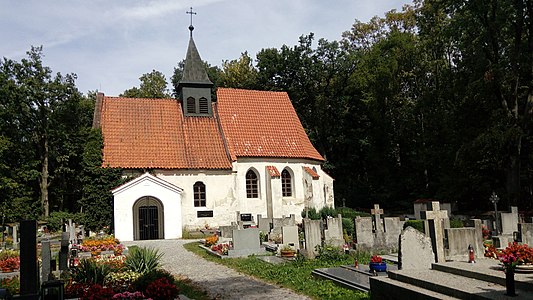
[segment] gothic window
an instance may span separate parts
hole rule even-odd
[[[193,187],[194,201],[194,206],[197,207],[205,207],[206,205],[206,191],[205,184],[201,182],[196,182]]]
[[[209,113],[208,104],[208,100],[204,97],[203,97],[199,99],[199,113],[202,114],[207,114]]]
[[[292,197],[292,177],[290,173],[287,169],[284,169],[281,174],[282,192],[282,196],[285,197]]]
[[[194,98],[193,97],[189,97],[188,99],[187,97],[187,113],[196,113],[196,102]]]
[[[259,194],[258,176],[257,175],[253,170],[248,170],[246,174],[246,190],[247,198],[258,198]]]

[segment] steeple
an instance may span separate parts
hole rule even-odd
[[[182,106],[185,116],[212,116],[211,97],[211,88],[213,87],[213,83],[209,80],[205,66],[200,56],[193,39],[192,33],[194,29],[192,22],[192,15],[197,13],[192,12],[192,6],[189,14],[191,14],[190,37],[185,62],[182,79],[180,81],[177,88],[182,102]]]

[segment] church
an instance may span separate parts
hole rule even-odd
[[[182,80],[178,84],[178,99],[155,99],[111,97],[98,93],[92,126],[101,130],[103,138],[103,168],[121,168],[126,176],[135,178],[113,190],[115,236],[123,241],[182,238],[182,231],[226,225],[255,216],[277,218],[294,214],[299,221],[305,208],[334,207],[333,179],[321,169],[323,158],[310,142],[287,93],[281,92],[220,88],[216,89],[216,101],[212,97],[213,84],[209,79],[193,39],[192,24]]]

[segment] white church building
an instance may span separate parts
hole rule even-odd
[[[156,99],[109,97],[101,93],[97,95],[93,126],[101,129],[103,140],[103,168],[123,168],[125,176],[136,177],[113,191],[114,200],[114,233],[118,239],[126,241],[150,239],[167,239],[180,238],[183,231],[232,224],[242,214],[274,218],[295,214],[297,220],[301,220],[301,212],[306,208],[320,208],[334,205],[333,179],[321,169],[321,165],[324,159],[312,145],[286,93],[280,92],[217,88],[215,102],[211,96],[213,85],[209,79],[192,37],[192,28],[183,75],[178,87],[179,99]]]

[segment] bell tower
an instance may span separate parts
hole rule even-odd
[[[192,24],[192,17],[197,13],[192,11],[192,6],[187,13],[191,15],[191,23],[189,27],[190,37],[185,62],[182,79],[180,81],[177,88],[182,104],[183,112],[185,116],[191,116],[210,117],[213,115],[212,106],[211,90],[214,84],[209,79],[203,62],[201,59],[193,39],[193,33],[194,27]]]

